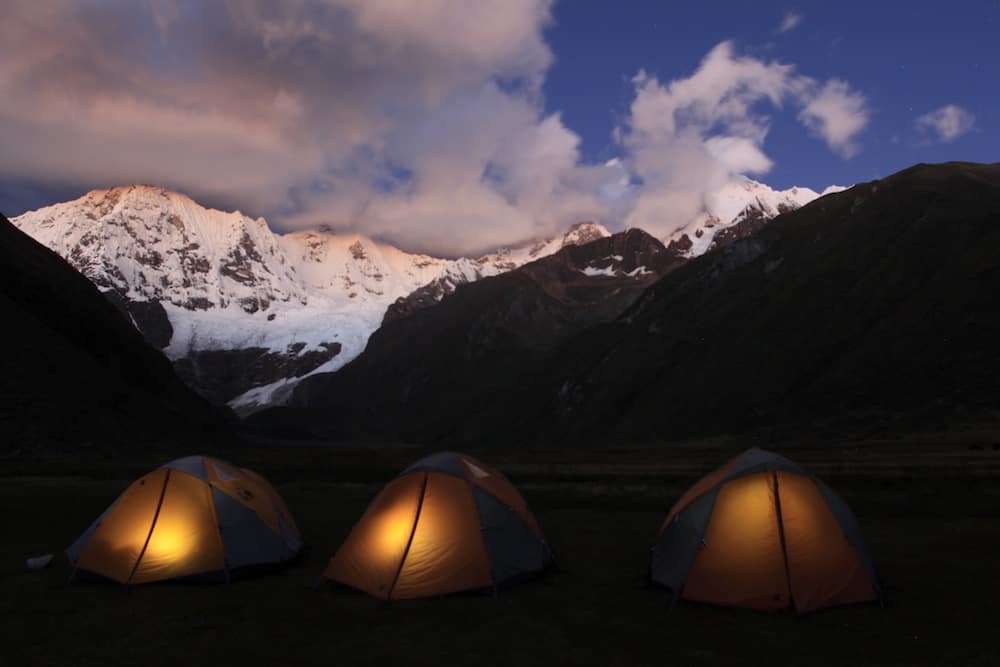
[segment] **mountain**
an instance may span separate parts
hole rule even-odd
[[[98,290],[60,257],[14,227],[7,219],[0,215],[0,349],[3,355],[3,372],[0,376],[0,436],[5,454],[17,451],[46,451],[91,446],[108,449],[129,448],[197,439],[217,444],[231,441],[233,435],[225,418],[178,380],[165,356],[147,345],[142,336]]]
[[[580,361],[560,368],[565,386],[559,400],[551,404],[551,428],[579,432],[603,432],[630,439],[710,431],[748,433],[787,423],[797,434],[828,426],[834,429],[951,428],[966,421],[997,421],[1000,392],[995,380],[1000,369],[1000,315],[995,298],[1000,282],[1000,165],[950,164],[918,166],[823,198],[775,220],[754,236],[694,260],[652,287],[630,311],[608,327],[576,341],[565,352]]]
[[[364,353],[334,374],[317,374],[303,380],[293,392],[292,406],[311,408],[313,412],[281,411],[250,420],[261,425],[290,413],[298,430],[315,424],[324,436],[378,435],[385,437],[436,437],[455,436],[502,421],[509,425],[518,423],[525,413],[507,412],[507,398],[531,388],[536,370],[553,350],[583,330],[613,320],[641,295],[645,288],[681,264],[661,242],[641,230],[634,229],[578,245],[566,245],[557,252],[505,273],[460,286],[436,306],[419,310],[406,317],[388,320],[371,338]]]
[[[504,248],[478,258],[441,259],[407,252],[356,234],[335,234],[327,228],[281,235],[274,233],[262,219],[204,208],[184,195],[152,186],[131,186],[92,191],[77,200],[29,212],[12,220],[15,225],[62,256],[98,286],[131,320],[151,344],[163,350],[174,363],[177,373],[191,386],[215,403],[227,403],[242,414],[285,400],[301,377],[336,370],[360,354],[372,333],[384,322],[402,318],[441,300],[462,284],[500,274],[570,246],[608,237],[609,231],[596,222],[577,223],[565,233]],[[706,213],[669,238],[668,253],[685,260],[748,234],[773,217],[817,195],[801,187],[779,193],[755,181],[741,180],[706,198]]]
[[[275,235],[262,219],[207,209],[182,195],[154,187],[134,186],[92,191],[80,199],[31,212],[14,219],[14,224],[64,257],[119,305],[153,344],[161,346],[186,381],[215,402],[226,402],[251,388],[321,368],[333,369],[362,350],[370,332],[378,326],[387,303],[434,278],[448,261],[404,253],[357,235],[334,235],[326,231]]]
[[[183,379],[207,398],[245,410],[280,399],[299,378],[313,372],[335,370],[359,354],[391,303],[445,276],[451,286],[442,289],[441,297],[460,283],[501,272],[573,241],[573,235],[608,233],[596,224],[528,249],[509,249],[477,259],[450,260],[408,253],[357,234],[336,234],[327,229],[278,235],[262,219],[207,209],[182,194],[151,186],[128,186],[90,192],[77,200],[40,209],[13,219],[15,225],[65,258],[121,308],[152,344],[163,349]]]
[[[951,164],[923,165],[825,197],[783,215],[754,234],[686,262],[650,285],[615,318],[613,308],[574,327],[561,327],[567,309],[531,275],[531,267],[548,264],[546,259],[506,275],[465,286],[438,305],[378,331],[365,353],[336,375],[313,377],[292,395],[296,408],[260,413],[254,422],[263,425],[301,424],[325,436],[400,438],[413,441],[539,442],[632,441],[718,434],[765,435],[777,427],[806,438],[816,433],[886,433],[894,429],[953,428],[962,423],[997,422],[1000,403],[1000,314],[995,297],[1000,288],[1000,165]]]
[[[581,222],[571,226],[565,234],[503,248],[474,260],[462,258],[444,267],[440,276],[409,294],[398,299],[387,308],[382,323],[408,316],[420,309],[433,305],[454,292],[457,286],[515,269],[537,259],[551,255],[568,246],[580,245],[595,240],[610,237],[610,232],[597,222]]]
[[[683,257],[692,258],[746,237],[756,232],[766,223],[781,214],[793,211],[822,196],[844,190],[842,186],[830,186],[820,194],[809,188],[795,187],[780,191],[775,190],[764,184],[745,177],[736,177],[706,196],[702,213],[686,225],[674,231],[665,241],[671,251]]]

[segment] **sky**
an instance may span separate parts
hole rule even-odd
[[[578,220],[596,219],[615,229],[638,226],[665,237],[699,213],[709,193],[731,180],[750,176],[774,187],[846,185],[883,177],[917,162],[1000,161],[1000,0],[957,0],[947,3],[879,2],[672,2],[629,0],[291,0],[279,3],[262,0],[8,0],[0,32],[0,210],[9,215],[78,196],[92,188],[143,182],[176,189],[207,205],[264,216],[277,232],[326,225],[386,240],[409,250],[456,256],[547,234]]]

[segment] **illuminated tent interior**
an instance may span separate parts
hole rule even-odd
[[[768,610],[789,609],[804,612],[830,606],[881,599],[876,573],[856,520],[849,508],[831,489],[792,462],[776,454],[753,448],[734,458],[690,488],[671,509],[663,523],[651,556],[651,580],[672,589],[676,598],[722,605]]]
[[[198,578],[228,580],[233,572],[253,566],[277,564],[293,558],[301,550],[302,541],[294,520],[283,500],[268,482],[256,473],[212,458],[193,456],[169,462],[132,483],[66,552],[75,573],[85,573],[129,585],[171,579]]]
[[[532,513],[514,486],[500,473],[464,454],[439,453],[420,460],[405,470],[376,497],[331,560],[323,575],[328,579],[363,591],[384,600],[426,597],[478,589],[492,589],[521,577],[545,570],[552,562],[552,555]]]

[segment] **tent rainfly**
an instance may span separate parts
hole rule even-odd
[[[515,487],[501,474],[467,455],[447,452],[429,456],[408,467],[375,498],[328,564],[323,577],[387,600],[426,597],[471,590],[489,589],[521,577],[545,570],[552,562],[552,554],[534,517]]]
[[[801,613],[829,606],[882,599],[877,577],[857,522],[848,506],[831,489],[792,462],[776,454],[753,448],[734,458],[690,488],[669,511],[651,553],[650,579],[671,589],[676,598],[722,605],[760,609],[793,609]]]
[[[277,564],[293,558],[301,549],[302,541],[294,520],[283,500],[264,478],[252,471],[212,458],[192,456],[167,463],[132,483],[98,519],[66,551],[75,573],[85,573],[129,585],[172,579],[212,579],[228,581],[233,571],[254,566]]]

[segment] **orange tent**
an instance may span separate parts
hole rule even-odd
[[[129,585],[169,579],[212,576],[229,581],[231,571],[250,566],[274,564],[289,560],[299,552],[303,541],[285,503],[269,483],[256,473],[215,459],[193,456],[172,461],[133,482],[66,552],[75,572],[88,573]]]
[[[408,468],[376,497],[329,563],[323,576],[385,600],[425,597],[469,590],[492,588],[519,577],[544,570],[553,559],[536,521],[520,494],[503,475],[463,453],[439,453],[420,460]]]
[[[676,598],[754,609],[793,609],[802,612],[835,605],[880,599],[880,591],[874,569],[857,522],[849,508],[831,489],[798,466],[777,454],[753,448],[734,458],[690,488],[671,509],[661,527],[651,558],[651,579],[673,590]]]

